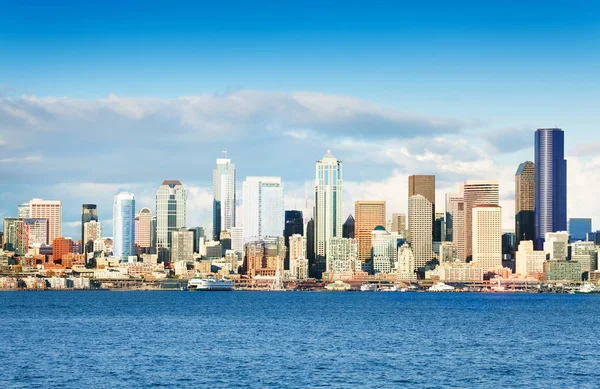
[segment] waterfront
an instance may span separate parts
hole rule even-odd
[[[161,386],[166,387],[340,387],[507,387],[596,387],[596,373],[600,367],[597,332],[600,327],[600,296],[596,295],[437,293],[242,293],[133,292],[127,293],[90,293],[74,291],[70,293],[0,293],[0,314],[6,333],[0,341],[4,365],[0,373],[0,387],[81,387],[112,388]]]

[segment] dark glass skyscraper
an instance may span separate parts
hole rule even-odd
[[[342,237],[345,238],[350,238],[354,239],[355,237],[355,220],[353,216],[349,215],[347,219],[344,223],[342,229]]]
[[[549,129],[538,129],[535,133],[535,243],[536,249],[542,249],[546,232],[567,231],[567,163],[564,157],[564,132],[556,127]]]
[[[97,204],[82,204],[82,208],[81,231],[81,240],[84,244],[88,242],[83,242],[84,238],[84,227],[86,222],[94,221],[98,221]]]
[[[535,241],[535,224],[534,220],[535,202],[535,164],[529,160],[520,164],[515,174],[515,225],[516,247],[522,240],[526,241],[528,240]]]

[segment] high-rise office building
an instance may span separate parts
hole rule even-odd
[[[395,232],[399,234],[404,234],[406,231],[406,214],[402,213],[393,213],[392,216],[392,224],[391,231],[389,231],[393,233]]]
[[[534,220],[535,200],[535,164],[529,160],[520,164],[515,175],[515,224],[516,246],[523,240],[535,240],[535,224]]]
[[[3,219],[3,235],[4,233],[3,240],[4,242],[3,249],[9,251],[15,251],[17,246],[17,229],[18,225],[17,224],[20,219],[21,218],[7,217]]]
[[[556,127],[549,129],[538,129],[535,133],[535,207],[534,215],[535,225],[535,247],[540,250],[543,246],[545,237],[548,232],[567,231],[567,162],[564,158],[564,132]]]
[[[548,260],[556,261],[559,260],[567,260],[568,256],[569,242],[569,235],[567,231],[559,231],[555,232],[548,232],[545,237],[544,242],[544,250],[546,254]]]
[[[377,226],[371,233],[372,259],[372,267],[374,273],[381,273],[390,274],[396,268],[398,251],[398,234],[396,233],[391,234],[382,226]],[[360,241],[359,243],[359,251],[360,249]]]
[[[342,212],[343,194],[342,163],[329,150],[320,161],[316,162],[315,188],[314,237],[316,273],[320,273],[326,270],[327,241],[331,238],[335,237],[342,238]]]
[[[546,260],[546,255],[544,251],[540,250],[534,250],[533,240],[522,240],[519,244],[516,254],[515,266],[516,266],[515,272],[519,275],[529,277],[531,276],[541,278],[543,271],[543,265]]]
[[[446,233],[445,222],[445,216],[444,212],[436,212],[434,223],[434,227],[433,240],[435,242],[441,242],[445,241],[446,236],[445,231]]]
[[[285,269],[290,269],[290,242],[289,240],[292,235],[296,234],[304,236],[304,222],[303,215],[302,211],[298,210],[286,210],[284,218],[284,233],[283,233],[287,250],[286,258],[285,263]]]
[[[177,180],[165,180],[159,188],[156,195],[157,238],[157,251],[166,250],[167,253],[171,248],[171,233],[180,229],[186,226],[186,210],[187,194],[184,186]]]
[[[127,260],[127,257],[135,255],[134,245],[135,239],[135,198],[133,193],[122,192],[114,196],[113,211],[113,255],[121,260]]]
[[[434,234],[434,230],[433,232],[435,217],[435,175],[414,175],[410,176],[409,175],[408,196],[409,197],[416,195],[421,195],[425,197],[432,205],[432,237]]]
[[[354,239],[355,237],[355,220],[352,214],[351,213],[343,224],[342,229],[342,237],[345,238],[349,238]]]
[[[457,254],[460,261],[465,261],[465,241],[464,237],[465,209],[464,198],[462,193],[456,194],[447,193],[446,196],[446,214],[445,218],[446,236],[446,241],[456,244]]]
[[[409,237],[408,241],[412,248],[414,254],[415,264],[415,270],[423,270],[428,262],[433,258],[432,241],[432,221],[431,214],[432,204],[422,195],[418,194],[409,197],[408,215],[409,229]]]
[[[289,268],[291,276],[300,279],[308,278],[308,261],[306,257],[307,251],[306,243],[307,243],[306,237],[299,234],[294,234],[290,236],[289,243]]]
[[[84,229],[85,223],[92,221],[98,221],[98,213],[96,204],[82,204],[81,223],[81,237],[82,243],[84,246],[88,243],[86,242]]]
[[[33,199],[29,202],[30,210],[30,218],[42,218],[48,220],[48,241],[45,243],[50,244],[56,237],[62,237],[62,201],[54,201],[39,199]]]
[[[398,252],[397,256],[398,258],[396,272],[397,272],[398,280],[405,281],[417,281],[417,275],[415,272],[415,260],[414,253],[412,248],[409,244],[405,242],[402,246],[398,248]]]
[[[482,267],[484,271],[495,269],[502,268],[502,208],[498,205],[484,204],[474,205],[472,212],[472,238],[473,250],[472,261]]]
[[[355,201],[355,237],[358,241],[358,254],[359,260],[363,263],[369,262],[372,258],[371,257],[372,241],[371,243],[372,233],[376,227],[381,226],[383,229],[386,223],[386,205],[385,201]]]
[[[314,219],[312,217],[307,223],[306,227],[307,251],[307,257],[309,265],[309,272],[311,277],[316,276],[315,249],[314,223]]]
[[[18,217],[22,219],[29,218],[30,218],[30,207],[29,203],[25,203],[18,205]]]
[[[217,159],[215,167],[213,171],[213,240],[219,240],[221,230],[225,230],[230,229],[236,225],[236,171],[235,164],[231,163],[231,159]]]
[[[592,232],[592,218],[570,218],[568,222],[568,229],[570,240],[571,242],[584,241],[587,239],[587,234]]]
[[[72,243],[72,239],[68,238],[59,237],[54,239],[52,243],[52,249],[53,261],[57,261],[62,260],[63,256],[67,255],[67,254],[71,253]]]
[[[243,227],[233,227],[230,229],[231,235],[231,250],[235,251],[237,253],[243,253],[244,241],[243,231]]]
[[[135,245],[143,249],[146,249],[152,247],[152,220],[153,218],[151,210],[148,208],[142,208],[137,214],[135,218]]]
[[[472,223],[473,207],[480,205],[499,205],[499,186],[497,181],[466,181],[463,186],[464,208],[464,225],[465,257],[469,263],[472,259],[472,252],[473,240]]]
[[[266,237],[276,237],[283,236],[284,224],[284,214],[283,185],[280,177],[247,177],[243,184],[243,224],[244,242],[256,241],[261,240]]]
[[[185,261],[190,262],[194,260],[193,253],[194,253],[193,246],[193,232],[185,228],[181,228],[175,231],[171,231],[171,262]]]
[[[101,222],[96,221],[92,220],[85,223],[83,227],[83,238],[82,243],[84,247],[83,251],[86,253],[94,252],[94,242],[98,240],[102,239],[102,227]]]

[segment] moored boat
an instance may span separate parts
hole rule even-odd
[[[194,277],[188,283],[188,290],[201,291],[229,291],[233,290],[233,281],[225,278],[221,279],[212,278],[208,278]]]

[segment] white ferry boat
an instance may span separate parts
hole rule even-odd
[[[203,291],[229,291],[233,290],[233,281],[225,278],[221,279],[212,278],[208,278],[194,277],[188,283],[188,290]]]
[[[441,282],[431,286],[428,290],[428,291],[433,292],[448,292],[453,291],[456,289],[455,288],[442,282]]]
[[[574,291],[576,292],[574,293],[581,294],[596,294],[600,293],[600,289],[599,289],[595,286],[593,284],[587,283],[578,289]]]
[[[379,291],[379,288],[377,284],[362,284],[360,288],[361,291],[366,291],[370,292]]]

